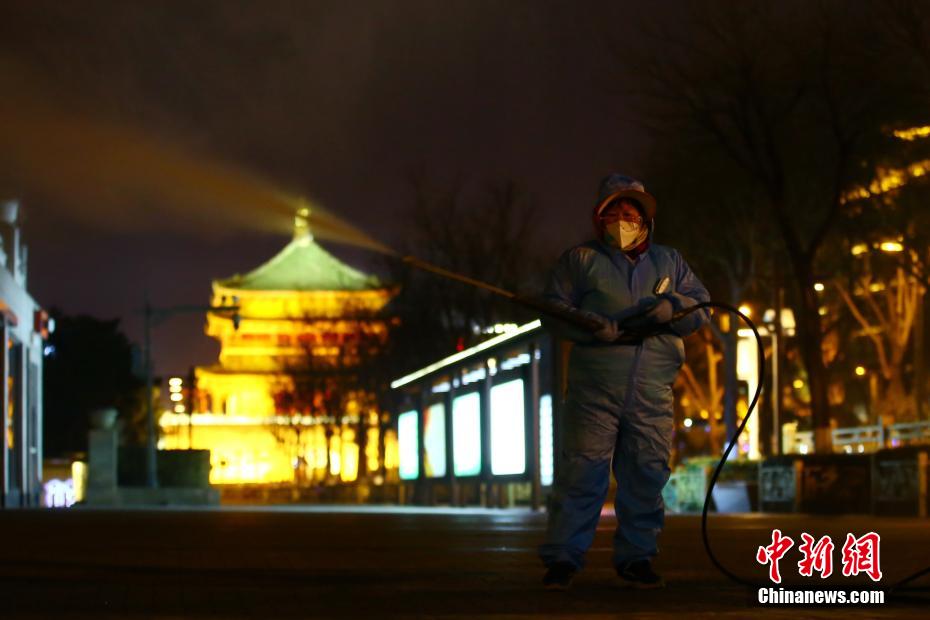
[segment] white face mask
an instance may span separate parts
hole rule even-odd
[[[623,220],[619,220],[605,225],[605,236],[608,242],[626,252],[643,242],[648,234],[648,229],[640,224]]]

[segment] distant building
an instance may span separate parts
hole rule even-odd
[[[180,403],[160,417],[164,449],[211,449],[211,485],[321,485],[352,482],[362,476],[378,485],[397,467],[388,452],[396,453],[396,438],[381,431],[389,426],[377,404],[376,394],[360,382],[360,370],[387,342],[390,320],[381,312],[397,291],[339,261],[316,243],[308,226],[308,214],[305,210],[297,215],[293,240],[271,260],[248,273],[213,282],[212,307],[238,305],[238,318],[231,312],[211,312],[207,317],[206,333],[222,344],[217,365],[195,368],[193,389],[187,405]]]
[[[27,250],[21,239],[18,216],[19,204],[14,201],[0,202],[0,316],[2,323],[5,356],[1,356],[3,415],[2,488],[0,492],[3,507],[20,507],[39,506],[41,501],[42,457],[42,387],[44,349],[49,327],[48,315],[40,308],[28,293],[26,287],[27,265]]]

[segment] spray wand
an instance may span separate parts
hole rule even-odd
[[[488,291],[534,311],[571,324],[587,331],[594,332],[604,327],[603,322],[549,303],[543,300],[518,294],[493,285],[437,266],[412,256],[405,256],[401,260],[405,263],[425,271]],[[651,331],[622,331],[614,344],[639,344],[645,337],[664,332],[664,327]],[[690,312],[690,308],[674,315],[672,321],[678,320]],[[628,319],[638,319],[638,314]]]
[[[518,294],[470,277],[447,270],[412,256],[405,256],[401,260],[406,263],[423,270],[488,291],[505,298],[513,302],[533,310],[574,324],[587,330],[595,331],[604,326],[597,321],[568,311],[540,300]]]

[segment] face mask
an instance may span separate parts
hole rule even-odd
[[[648,229],[637,223],[620,220],[612,223],[605,224],[605,237],[607,242],[624,251],[627,251],[635,247],[644,241],[648,234]]]

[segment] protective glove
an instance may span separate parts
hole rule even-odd
[[[674,313],[674,307],[671,301],[666,298],[660,298],[657,302],[649,311],[645,317],[656,324],[664,324],[670,322]]]
[[[660,297],[655,299],[651,306],[644,312],[633,317],[624,322],[622,326],[624,330],[637,330],[656,326],[667,323],[671,320],[674,314],[674,306],[668,298]]]
[[[606,319],[603,320],[603,326],[598,331],[594,332],[594,336],[599,340],[605,342],[613,342],[619,337],[620,333],[616,320]]]

